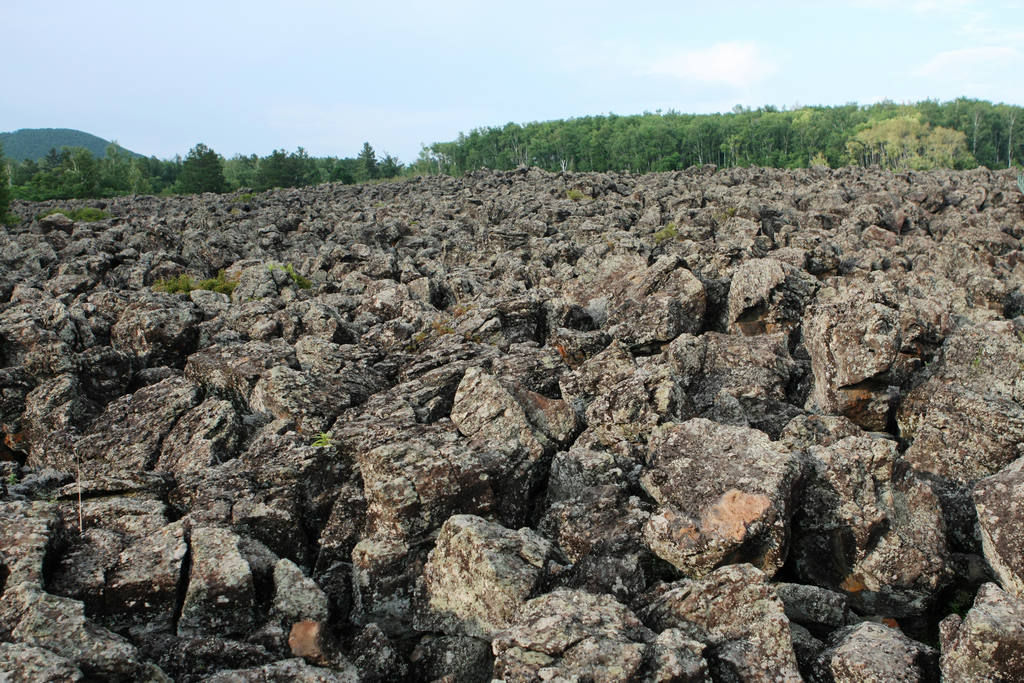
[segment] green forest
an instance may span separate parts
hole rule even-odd
[[[108,145],[103,156],[79,146],[52,148],[43,158],[0,163],[9,197],[30,200],[101,197],[126,194],[172,194],[296,187],[329,182],[353,183],[433,173],[460,174],[480,168],[509,169],[525,164],[553,171],[613,171],[650,172],[680,170],[695,165],[797,167],[815,166],[876,165],[893,170],[939,168],[1010,167],[1024,159],[1024,118],[1021,107],[962,98],[947,102],[927,100],[913,104],[879,103],[870,105],[812,106],[789,109],[736,107],[731,113],[695,115],[672,111],[623,116],[613,114],[475,129],[453,141],[425,145],[416,161],[406,165],[387,153],[381,159],[367,142],[355,157],[312,157],[301,147],[294,151],[276,150],[264,157],[239,155],[226,159],[205,144],[197,144],[185,156],[167,160],[138,156],[114,144]]]
[[[476,129],[452,142],[436,143],[423,150],[418,164],[433,163],[436,172],[459,173],[482,167],[505,170],[524,164],[549,170],[650,172],[680,170],[693,165],[795,167],[822,165],[836,167],[853,164],[878,165],[891,169],[970,168],[981,165],[1002,169],[1020,161],[1024,152],[1021,107],[962,98],[949,102],[925,101],[909,105],[886,102],[870,105],[820,106],[783,110],[768,106],[754,110],[736,107],[731,113],[703,115],[682,114],[674,111],[628,116],[592,116],[556,121]]]

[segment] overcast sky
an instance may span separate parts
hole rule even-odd
[[[686,113],[727,112],[737,105],[786,107],[968,97],[1024,105],[1024,3],[962,0],[852,0],[844,2],[637,1],[454,1],[205,1],[0,0],[0,23],[4,28],[0,97],[0,131],[44,127],[76,128],[110,139],[142,154],[170,158],[201,141],[227,157],[303,146],[313,156],[356,156],[363,140],[410,163],[424,144],[448,140],[477,127],[609,113],[629,114],[672,109]]]

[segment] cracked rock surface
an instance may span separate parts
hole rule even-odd
[[[553,174],[526,168],[365,186],[326,185],[247,196],[127,197],[92,202],[112,217],[92,224],[42,214],[55,204],[13,204],[20,221],[0,238],[0,680],[635,681],[1022,680],[1024,592],[1024,198],[1011,171],[884,172],[860,168],[791,170],[700,168],[668,174]],[[168,293],[153,285],[184,273],[197,283],[222,271],[235,290]]]

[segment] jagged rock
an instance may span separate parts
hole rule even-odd
[[[910,442],[903,458],[917,470],[929,476],[942,501],[951,542],[959,549],[977,553],[976,515],[969,491],[979,479],[996,473],[1022,455],[1020,444],[1024,439],[1024,349],[1019,336],[1024,328],[1015,322],[1001,321],[966,327],[948,338],[928,380],[909,392],[897,414],[901,437]]]
[[[284,683],[289,680],[304,683],[357,683],[360,679],[356,669],[350,662],[340,665],[332,663],[331,668],[318,667],[306,663],[300,658],[277,661],[257,668],[226,670],[202,679],[211,683]]]
[[[196,636],[208,633],[227,636],[243,633],[254,625],[254,589],[252,572],[249,564],[239,552],[239,538],[228,530],[214,527],[196,527],[191,530],[190,545],[192,564],[188,586],[177,624],[178,636]]]
[[[79,601],[49,594],[25,581],[15,585],[8,585],[0,602],[0,632],[6,633],[11,641],[59,653],[71,661],[87,676],[101,677],[107,680],[135,680],[144,668],[137,650],[125,639],[92,623],[85,617],[83,604]]]
[[[968,680],[972,681],[995,680],[1015,680],[1024,676],[1024,603],[1012,597],[992,583],[985,583],[978,591],[972,607],[963,618],[955,614],[946,617],[940,624],[941,657],[940,664],[943,680]]]
[[[12,586],[24,582],[42,589],[44,581],[44,564],[58,528],[59,520],[57,507],[54,503],[42,502],[2,501],[0,506],[0,574],[3,578],[0,588],[4,582]]]
[[[201,393],[198,387],[178,375],[143,388],[134,393],[112,402],[74,445],[74,456],[80,461],[83,472],[91,474],[101,474],[111,469],[133,471],[152,470],[158,461],[162,442],[181,416],[200,403]]]
[[[644,539],[653,552],[690,576],[703,576],[725,562],[749,561],[772,575],[785,562],[789,539],[790,498],[801,470],[797,459],[787,450],[757,430],[721,425],[702,418],[696,418],[681,424],[671,424],[658,428],[650,437],[648,464],[641,478],[641,485],[660,505],[644,527]]]
[[[301,621],[313,621],[318,622],[327,620],[329,607],[327,596],[314,581],[304,575],[301,569],[290,560],[283,558],[276,563],[273,570],[273,578],[275,590],[271,612],[289,624]]]
[[[902,342],[899,324],[899,311],[883,303],[861,297],[854,298],[817,300],[808,307],[804,322],[803,338],[811,359],[814,381],[808,404],[809,410],[845,415],[865,429],[880,431],[885,429],[898,392],[886,374],[896,361]]]
[[[833,637],[834,644],[820,654],[815,663],[815,668],[821,680],[852,683],[869,680],[908,681],[934,681],[938,675],[938,653],[933,649],[910,639],[895,629],[877,623],[865,622],[839,631]]]
[[[747,564],[737,564],[719,568],[701,580],[683,580],[664,585],[654,591],[641,615],[645,622],[662,631],[671,628],[679,629],[685,636],[704,643],[707,647],[704,653],[713,678],[717,680],[771,681],[780,680],[801,681],[783,604],[762,572]]]
[[[490,640],[496,632],[508,627],[526,602],[559,568],[557,553],[548,541],[529,529],[514,531],[472,515],[453,515],[441,527],[436,544],[423,568],[421,594],[414,623],[418,629],[458,635],[465,635]]]
[[[371,623],[364,627],[355,637],[352,644],[353,662],[360,674],[361,682],[408,680],[408,663],[394,643],[376,624]]]
[[[334,381],[335,376],[314,375],[284,366],[275,366],[264,373],[255,385],[249,398],[250,407],[254,411],[268,414],[277,419],[293,420],[302,432],[315,435],[326,430],[342,410],[351,405],[352,401],[341,382]]]
[[[83,674],[73,661],[42,648],[0,641],[0,678],[11,683],[55,683],[76,682],[83,679]]]
[[[164,365],[181,368],[187,356],[195,350],[198,337],[197,324],[202,321],[202,314],[193,307],[170,295],[163,297],[152,295],[146,300],[131,304],[125,309],[111,330],[111,343],[114,349],[134,354],[144,366],[154,367]]]
[[[757,679],[770,666],[783,678],[795,671],[779,645],[786,630],[804,676],[850,619],[895,619],[911,638],[932,638],[937,620],[988,579],[1015,587],[1014,498],[998,491],[1024,452],[1024,325],[1022,196],[1013,169],[890,173],[855,167],[782,170],[704,166],[667,174],[549,173],[534,169],[413,178],[397,184],[325,185],[254,194],[103,199],[114,220],[51,229],[31,218],[50,209],[90,205],[74,200],[12,206],[26,220],[0,233],[0,580],[3,605],[21,581],[75,604],[85,626],[124,633],[137,648],[132,678],[199,680],[226,673],[239,680],[308,677],[489,679],[498,674],[484,639],[418,631],[413,624],[443,526],[452,516],[475,515],[506,534],[541,536],[570,563],[517,600],[569,593],[608,606],[612,597],[647,618],[653,587],[685,573],[691,583],[749,561],[796,584],[779,584],[789,628],[759,575],[707,588],[704,614],[634,634],[625,615],[608,619],[607,648],[597,654],[586,640],[565,654],[503,650],[503,670],[584,679],[596,654],[639,680]],[[181,296],[152,291],[154,281],[186,274],[198,281],[220,270],[239,283],[231,296],[200,290]],[[1014,641],[996,630],[944,649],[997,679],[999,650],[975,644]],[[685,448],[669,454],[668,437],[701,424]],[[538,630],[585,619],[572,607]],[[72,657],[68,677],[103,678]],[[36,653],[1,628],[0,641]],[[959,631],[980,621],[986,597]],[[316,625],[300,643],[293,625]],[[500,604],[484,594],[477,608]]]
[[[805,461],[807,467],[806,482],[793,519],[793,568],[806,582],[845,592],[861,611],[892,617],[924,614],[932,597],[951,579],[950,561],[940,503],[934,492],[911,471],[901,471],[896,441],[864,435],[846,437],[827,446],[810,446]]]
[[[648,647],[654,636],[629,609],[609,596],[560,589],[530,600],[522,607],[510,628],[495,635],[492,646],[495,654],[494,677],[508,681],[525,681],[569,676],[599,680],[628,680],[639,676]]]
[[[160,454],[154,469],[181,473],[218,465],[234,457],[239,450],[244,432],[242,423],[230,402],[217,399],[208,399],[181,417],[163,440]]]
[[[686,683],[708,683],[712,681],[707,662],[703,656],[706,646],[702,643],[689,637],[681,629],[669,628],[661,632],[651,644],[647,655],[649,662],[650,671],[644,680],[661,683],[667,683],[676,681]]]
[[[776,437],[791,419],[802,412],[791,400],[790,390],[799,375],[797,365],[789,354],[786,334],[761,334],[751,337],[708,332],[697,336],[682,334],[668,346],[664,356],[676,374],[676,380],[685,390],[688,403],[686,416],[703,416],[720,423],[754,427]]]
[[[247,406],[252,390],[266,370],[281,365],[297,368],[298,362],[295,357],[295,348],[278,340],[272,342],[252,341],[224,346],[216,346],[189,355],[183,372],[187,378],[199,385],[207,392],[230,401],[239,406]]]
[[[807,273],[793,266],[771,258],[749,260],[740,265],[733,274],[728,299],[728,331],[745,335],[782,333],[788,336],[800,323],[806,305],[812,299],[818,288],[818,282]]]
[[[143,624],[150,630],[172,630],[178,607],[179,593],[184,576],[182,570],[188,547],[188,525],[182,521],[167,525],[158,531],[143,536],[121,551],[112,567],[106,571],[106,584],[103,594],[105,618],[118,628]]]
[[[849,608],[847,598],[843,594],[813,585],[789,583],[774,583],[774,590],[784,605],[787,618],[792,622],[802,625],[812,632],[821,635],[838,628],[852,624],[856,619]]]
[[[447,677],[451,680],[469,683],[486,683],[492,680],[493,657],[489,643],[479,639],[463,636],[436,636],[426,635],[418,642],[410,657],[413,672],[422,680],[437,680]]]
[[[997,474],[981,480],[974,486],[973,497],[975,502],[985,558],[994,571],[1003,589],[1019,600],[1024,600],[1024,457],[1017,460]]]

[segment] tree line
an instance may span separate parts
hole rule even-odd
[[[44,158],[16,163],[3,160],[0,149],[0,179],[4,180],[0,200],[5,190],[10,197],[32,201],[75,198],[92,198],[130,194],[182,194],[206,192],[226,192],[244,188],[260,191],[276,187],[297,187],[329,182],[355,183],[380,178],[393,178],[402,173],[404,166],[388,153],[380,160],[370,143],[365,143],[359,154],[353,158],[311,157],[301,146],[295,151],[275,150],[266,157],[237,155],[227,159],[200,142],[192,148],[183,159],[160,160],[155,157],[132,157],[114,143],[108,146],[102,158],[82,147],[53,148]]]
[[[134,194],[164,194],[232,191],[243,188],[260,191],[275,187],[296,187],[328,182],[356,183],[381,178],[440,173],[457,175],[484,167],[499,170],[525,165],[556,171],[673,171],[695,165],[795,167],[813,166],[878,165],[892,170],[937,168],[1008,167],[1024,159],[1024,118],[1021,107],[961,97],[948,102],[927,100],[913,104],[882,102],[870,105],[814,106],[789,109],[736,107],[731,113],[696,115],[671,111],[622,116],[612,114],[533,123],[478,128],[451,141],[424,146],[417,160],[406,166],[389,154],[380,159],[368,141],[355,158],[312,157],[301,147],[294,151],[276,150],[266,157],[238,155],[227,159],[200,142],[182,159],[135,158],[111,144],[101,159],[80,146],[52,150],[40,160],[0,164],[0,202],[10,197],[35,201]]]
[[[670,111],[627,116],[611,114],[553,121],[478,128],[451,141],[425,146],[413,168],[456,174],[480,168],[510,169],[523,164],[551,170],[651,172],[681,170],[693,165],[796,167],[823,165],[835,167],[852,164],[877,165],[892,169],[969,168],[981,165],[1003,169],[1024,159],[1021,107],[961,97],[950,102],[925,101],[914,104],[898,104],[887,101],[871,105],[818,106],[789,109],[736,107],[731,113],[698,115]]]

